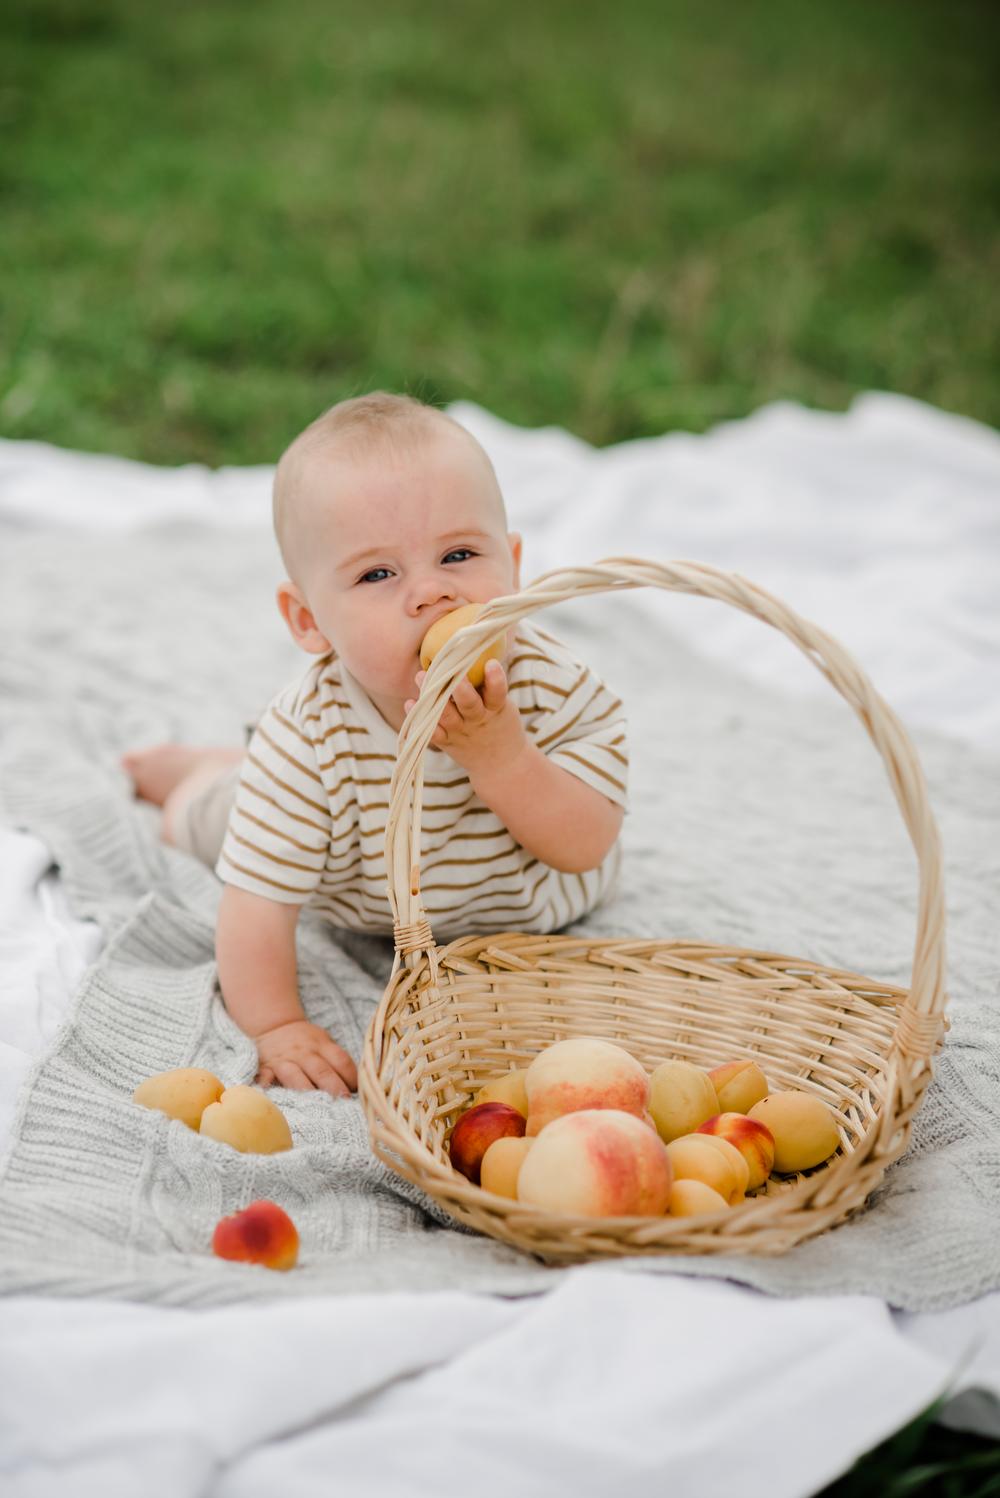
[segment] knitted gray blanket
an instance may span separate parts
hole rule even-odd
[[[508,1294],[538,1293],[565,1273],[460,1227],[373,1158],[359,1102],[275,1089],[297,1147],[274,1157],[242,1156],[130,1101],[135,1084],[152,1073],[188,1064],[209,1067],[229,1084],[253,1080],[255,1053],[224,1010],[214,984],[213,917],[220,888],[209,871],[159,843],[154,812],[134,802],[116,761],[125,748],[166,738],[242,743],[242,727],[301,666],[270,603],[274,550],[265,538],[184,527],[119,538],[9,531],[0,536],[6,568],[0,604],[0,783],[4,818],[41,835],[53,850],[75,912],[98,920],[108,938],[57,1039],[30,1076],[0,1179],[0,1284],[7,1291],[105,1295],[187,1305],[320,1292],[458,1287]],[[654,626],[635,595],[552,611],[544,621],[626,698],[633,760],[623,879],[614,901],[574,928],[601,935],[682,937],[769,948],[906,984],[915,922],[915,862],[876,752],[841,699],[780,697],[702,660]],[[634,1270],[729,1277],[773,1294],[863,1292],[915,1311],[953,1306],[1000,1286],[1000,1024],[997,1013],[1000,780],[995,762],[945,738],[916,734],[946,847],[952,1027],[908,1149],[860,1216],[779,1258],[627,1260]],[[304,918],[300,946],[304,1004],[356,1056],[392,962],[388,940],[343,934]],[[301,1230],[301,1265],[288,1275],[217,1260],[209,1248],[215,1221],[260,1196],[282,1202]]]

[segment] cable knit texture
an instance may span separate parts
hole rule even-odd
[[[158,842],[156,813],[133,800],[117,759],[125,748],[166,739],[241,743],[243,726],[302,665],[272,612],[273,548],[263,537],[175,527],[123,538],[8,532],[0,537],[6,564],[0,604],[0,693],[6,706],[0,760],[4,816],[48,840],[75,912],[98,920],[108,940],[75,999],[69,1019],[25,1086],[11,1148],[0,1174],[0,1283],[6,1290],[115,1296],[187,1305],[320,1292],[462,1287],[512,1295],[547,1289],[562,1272],[454,1225],[434,1204],[383,1167],[370,1152],[360,1103],[274,1088],[294,1134],[295,1149],[275,1156],[242,1156],[130,1101],[139,1080],[174,1066],[207,1066],[229,1085],[253,1080],[255,1052],[222,1007],[215,981],[212,926],[220,888],[210,871]],[[625,595],[549,611],[543,621],[626,698],[633,747],[632,810],[625,823],[623,876],[615,899],[573,929],[599,935],[684,937],[790,953],[906,984],[915,924],[916,864],[876,751],[839,697],[781,697],[700,659]],[[946,847],[952,1026],[905,1158],[890,1170],[864,1214],[776,1259],[661,1258],[625,1261],[637,1271],[730,1277],[773,1294],[868,1293],[914,1311],[950,1307],[1000,1287],[1000,1024],[997,1019],[999,780],[995,760],[947,739],[916,735]],[[300,940],[303,1003],[355,1056],[392,964],[389,939],[336,932],[305,915]],[[303,1242],[299,1268],[288,1275],[214,1259],[209,1245],[216,1220],[261,1196],[279,1201],[296,1220]]]

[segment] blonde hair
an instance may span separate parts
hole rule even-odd
[[[336,447],[351,459],[377,454],[393,457],[410,452],[442,430],[450,429],[473,442],[492,472],[492,466],[477,442],[462,426],[440,410],[411,396],[378,391],[340,401],[311,422],[291,443],[280,457],[273,482],[273,521],[276,538],[289,574],[294,576],[293,567],[297,565],[293,542],[295,499],[301,489],[304,472],[317,453]]]

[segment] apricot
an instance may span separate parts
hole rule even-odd
[[[528,1114],[528,1100],[525,1085],[526,1068],[519,1068],[490,1079],[479,1089],[475,1096],[475,1104],[491,1101],[498,1101],[506,1103],[515,1108],[526,1118]]]
[[[733,1112],[744,1114],[756,1103],[764,1098],[769,1090],[769,1084],[760,1067],[754,1061],[742,1060],[727,1063],[709,1071],[708,1075],[712,1082],[718,1099],[718,1105],[714,1112],[718,1113]]]
[[[480,1183],[484,1190],[516,1200],[518,1176],[526,1154],[535,1142],[526,1136],[505,1136],[497,1139],[489,1145],[481,1160]]]
[[[578,1111],[600,1109],[623,1111],[642,1119],[649,1106],[650,1081],[645,1069],[621,1046],[593,1037],[580,1037],[554,1043],[538,1054],[527,1069],[525,1080],[528,1103],[527,1134],[535,1136],[556,1118]]]
[[[201,1117],[200,1132],[243,1153],[267,1154],[279,1152],[292,1148],[293,1142],[289,1125],[280,1110],[260,1089],[245,1085],[239,1085],[224,1090],[219,1100],[207,1107]]]
[[[212,1072],[199,1068],[180,1068],[153,1075],[138,1085],[133,1094],[133,1101],[145,1107],[162,1112],[197,1132],[204,1110],[219,1099],[224,1090],[224,1085]]]
[[[650,1110],[661,1139],[667,1143],[696,1129],[699,1124],[719,1110],[715,1090],[707,1073],[689,1062],[668,1059],[657,1066],[650,1076]]]
[[[487,1150],[496,1140],[509,1136],[520,1137],[525,1134],[526,1122],[523,1114],[508,1104],[501,1102],[486,1102],[475,1105],[461,1114],[452,1131],[449,1142],[449,1153],[452,1166],[474,1184],[480,1184],[482,1160]]]
[[[816,1096],[799,1090],[773,1092],[750,1109],[748,1117],[766,1126],[774,1137],[775,1152],[773,1169],[780,1173],[791,1173],[806,1170],[824,1161],[838,1149],[840,1141],[835,1115],[828,1105]]]
[[[701,1135],[723,1154],[737,1174],[739,1194],[741,1198],[749,1188],[750,1170],[749,1163],[740,1150],[725,1138],[719,1135],[705,1132]]]
[[[220,1220],[214,1231],[212,1242],[213,1252],[222,1259],[255,1263],[276,1270],[287,1271],[297,1263],[299,1236],[293,1221],[283,1209],[274,1202],[262,1199],[251,1203],[243,1210]]]
[[[672,1178],[671,1165],[664,1144],[647,1124],[630,1112],[606,1108],[575,1111],[553,1120],[534,1140],[522,1163],[517,1182],[518,1200],[552,1212],[597,1217],[625,1215],[658,1216],[666,1211]]]
[[[719,1192],[699,1180],[692,1178],[675,1180],[671,1188],[668,1206],[668,1215],[676,1217],[686,1217],[727,1210],[728,1203]]]
[[[696,1132],[670,1142],[665,1148],[670,1159],[675,1180],[692,1179],[700,1181],[719,1193],[729,1206],[741,1200],[744,1194],[742,1182],[745,1177],[732,1160],[716,1148],[711,1141]]]
[[[483,610],[484,604],[470,604],[462,606],[443,616],[432,625],[424,637],[420,649],[420,666],[426,671],[444,645],[458,630],[474,622]],[[467,677],[473,686],[479,687],[484,682],[486,662],[491,659],[502,660],[506,649],[506,631],[488,645],[467,672]]]
[[[728,1112],[714,1116],[700,1126],[698,1132],[719,1142],[726,1142],[740,1153],[749,1170],[748,1190],[753,1190],[763,1184],[774,1168],[775,1154],[775,1139],[769,1128],[758,1120],[739,1112]]]

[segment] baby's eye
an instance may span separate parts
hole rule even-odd
[[[385,568],[379,568],[371,569],[359,579],[359,582],[366,583],[381,580],[381,576],[389,576],[389,570]]]
[[[445,556],[444,561],[448,561],[455,558],[462,560],[475,555],[475,552],[467,548],[459,548],[450,552]]]

